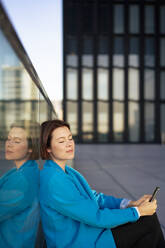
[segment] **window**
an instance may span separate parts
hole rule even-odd
[[[130,6],[129,11],[129,32],[131,33],[135,33],[135,34],[139,32],[139,6],[135,5],[131,5],[133,6]]]
[[[108,100],[109,98],[109,72],[107,69],[98,69],[98,99],[103,100]]]
[[[66,81],[67,83],[67,99],[77,100],[78,96],[78,74],[77,69],[67,69]]]
[[[123,5],[115,5],[114,8],[114,33],[119,34],[119,33],[123,33],[124,31],[124,10]]]
[[[147,100],[154,100],[155,98],[155,74],[154,70],[152,70],[146,69],[144,72],[144,98]]]
[[[132,142],[138,142],[139,140],[140,121],[139,115],[140,116],[139,108],[139,104],[135,102],[129,102],[128,109],[129,116],[128,117],[129,133],[129,140]]]
[[[124,100],[124,70],[122,69],[113,69],[113,99],[118,100]]]

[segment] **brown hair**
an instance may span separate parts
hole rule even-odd
[[[40,144],[40,148],[41,158],[45,160],[51,159],[51,158],[48,152],[47,153],[47,148],[50,148],[50,145],[52,136],[52,132],[56,129],[60,127],[64,127],[65,125],[70,131],[70,125],[66,122],[62,120],[58,120],[58,119],[56,120],[52,120],[46,121],[41,124],[41,131]]]
[[[36,121],[26,120],[20,120],[15,123],[14,123],[9,127],[11,128],[15,128],[13,127],[20,128],[21,128],[25,130],[27,134],[28,148],[32,150],[28,159],[31,160],[35,160],[39,159],[39,141],[40,131],[40,127],[39,123],[35,122]]]

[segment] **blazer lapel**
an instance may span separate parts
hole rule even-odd
[[[75,182],[80,192],[81,191],[84,195],[84,191],[87,196],[96,201],[92,191],[89,185],[83,176],[77,171],[68,166],[65,167],[65,168],[69,175],[72,176],[73,180],[74,178],[74,184]]]

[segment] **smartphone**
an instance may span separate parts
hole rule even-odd
[[[157,193],[160,189],[160,187],[156,187],[152,195],[150,200],[148,201],[151,202],[155,199]]]

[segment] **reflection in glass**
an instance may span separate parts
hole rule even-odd
[[[155,123],[154,108],[154,104],[152,103],[145,103],[144,110],[146,111],[144,111],[145,127],[145,141],[151,142],[154,141],[154,127]]]
[[[145,41],[145,53],[144,60],[144,64],[147,66],[153,67],[155,64],[155,40],[152,38],[146,38]]]
[[[99,15],[98,21],[99,29],[100,33],[108,33],[109,31],[109,9],[107,4],[103,4],[105,3],[100,1],[99,4],[99,9],[98,7],[99,12],[98,17]]]
[[[124,70],[120,69],[113,69],[113,99],[122,100],[124,100]]]
[[[5,144],[5,159],[4,163],[8,170],[0,179],[0,198],[1,202],[0,206],[1,220],[1,232],[0,241],[1,247],[13,247],[13,241],[19,247],[25,247],[25,240],[26,242],[26,246],[34,247],[39,220],[39,201],[38,197],[39,189],[39,171],[37,163],[34,160],[39,158],[39,141],[40,129],[38,124],[32,121],[20,121],[12,125],[7,137]],[[10,169],[11,164],[13,164],[13,168]]]
[[[108,37],[99,37],[98,44],[98,51],[97,62],[98,66],[104,67],[108,67],[109,66],[109,62],[108,49],[109,51],[108,47],[109,47]]]
[[[160,32],[163,34],[165,34],[165,6],[161,6],[160,9]]]
[[[100,53],[97,57],[97,62],[98,60],[97,64],[98,62],[98,66],[103,67],[108,67],[109,65],[109,56],[107,55],[101,54],[100,56]]]
[[[145,33],[154,33],[155,25],[155,18],[154,7],[152,6],[145,6],[145,25],[144,27]]]
[[[128,71],[128,98],[134,100],[138,100],[139,98],[139,70],[130,68]]]
[[[128,62],[129,66],[131,66],[138,67],[139,65],[139,39],[137,38],[131,38],[130,40],[129,53],[128,58]]]
[[[144,72],[144,98],[147,100],[154,100],[155,96],[155,74],[154,70],[152,70],[146,69]]]
[[[76,67],[78,66],[78,56],[76,55],[67,55],[66,58],[66,64],[67,66]]]
[[[165,145],[165,104],[161,104],[161,110],[160,108],[161,112],[161,126],[160,124],[161,128],[161,137],[162,143],[164,143]]]
[[[160,98],[161,100],[165,100],[165,71],[162,71],[160,75]]]
[[[123,33],[124,31],[124,10],[123,5],[115,5],[114,8],[114,33]]]
[[[108,54],[109,50],[109,40],[107,36],[100,36],[98,40],[98,53],[101,54]]]
[[[67,71],[66,77],[67,87],[67,99],[77,100],[75,99],[77,99],[78,91],[78,73],[76,69],[72,69],[68,68]]]
[[[109,84],[109,71],[106,69],[98,69],[98,99],[103,100],[108,100],[109,96],[109,86],[108,88]]]
[[[102,102],[98,102],[98,124],[99,140],[102,141],[106,141],[108,137],[108,133],[109,127],[108,122],[109,124],[109,104],[107,103]]]
[[[77,54],[78,50],[77,38],[75,37],[73,37],[67,36],[66,41],[66,51],[67,55],[72,54]]]
[[[89,138],[89,140],[94,136],[92,135],[93,129],[93,103],[89,102],[83,102],[82,105],[82,129],[85,136],[84,137],[83,135],[84,139],[88,140]]]
[[[140,118],[139,103],[131,102],[129,102],[128,108],[129,114],[128,118],[129,132],[129,140],[133,142],[138,142],[139,140],[140,123]]]
[[[131,5],[129,11],[129,29],[130,33],[138,33],[139,31],[139,6],[135,5]]]
[[[120,37],[114,39],[114,51],[113,60],[113,64],[114,66],[123,67],[124,65],[124,39],[122,38],[118,38]]]
[[[91,67],[93,66],[94,60],[93,59],[93,55],[82,55],[82,66]]]
[[[161,66],[165,66],[165,38],[161,38],[163,39],[160,39],[160,64]]]
[[[83,66],[92,67],[93,65],[93,40],[91,37],[84,37],[83,40],[82,58],[82,64]]]
[[[124,104],[119,102],[113,102],[113,125],[114,137],[115,141],[122,141],[123,139],[124,123]]]
[[[70,125],[71,129],[73,135],[76,136],[78,133],[78,104],[75,102],[69,102],[68,100],[67,105],[67,121]]]
[[[93,70],[91,69],[83,69],[82,72],[82,98],[86,100],[92,100],[93,98]]]

